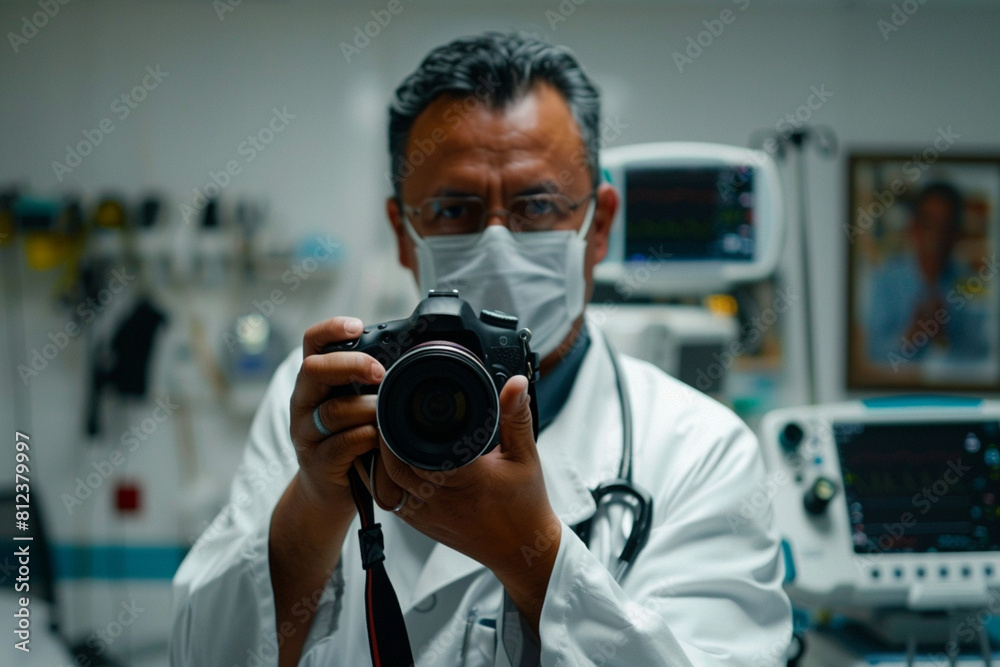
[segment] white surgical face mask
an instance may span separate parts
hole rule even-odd
[[[455,288],[477,313],[482,309],[499,310],[517,316],[519,325],[532,331],[531,349],[543,358],[555,350],[569,333],[573,323],[583,311],[585,286],[584,266],[587,235],[596,205],[592,198],[580,231],[566,230],[521,233],[517,238],[505,226],[489,225],[482,233],[436,236],[421,238],[404,218],[404,226],[416,245],[419,267],[419,287],[424,297],[430,289],[450,290]]]

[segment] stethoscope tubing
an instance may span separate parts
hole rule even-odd
[[[574,530],[584,543],[589,546],[593,521],[601,507],[603,498],[615,494],[631,498],[631,502],[621,501],[633,511],[633,525],[624,547],[612,572],[616,580],[620,583],[627,573],[635,559],[647,543],[652,529],[653,503],[651,496],[645,491],[635,485],[632,479],[632,463],[633,441],[631,401],[625,380],[615,351],[609,341],[605,340],[616,379],[622,422],[622,452],[617,479],[599,484],[591,493],[594,498],[596,507],[594,515],[576,525]]]

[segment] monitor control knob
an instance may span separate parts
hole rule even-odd
[[[781,431],[779,435],[779,444],[784,451],[790,453],[795,452],[801,444],[804,438],[804,432],[801,426],[795,422],[789,422]]]
[[[805,492],[803,500],[804,507],[808,513],[815,515],[820,515],[824,513],[832,499],[835,497],[837,489],[833,481],[826,477],[821,476],[815,479],[811,486]]]

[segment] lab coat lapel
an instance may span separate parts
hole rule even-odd
[[[482,564],[438,542],[434,547],[423,569],[420,573],[413,591],[413,597],[404,608],[404,612],[426,598],[449,585],[485,568]]]
[[[596,326],[589,326],[590,347],[576,378],[566,404],[540,438],[539,451],[545,477],[547,493],[553,509],[563,522],[572,526],[591,516],[596,508],[591,492],[598,484],[616,478],[622,450],[621,422],[617,388],[613,369],[604,337]]]
[[[590,327],[591,346],[581,366],[566,404],[546,430],[540,435],[538,447],[550,503],[561,520],[573,526],[594,513],[595,505],[589,489],[616,476],[621,453],[621,421],[614,374],[603,337],[594,327]],[[435,544],[416,580],[411,600],[400,600],[404,613],[422,600],[451,584],[485,568],[482,564],[442,544]],[[414,569],[409,572],[400,576],[412,575]]]

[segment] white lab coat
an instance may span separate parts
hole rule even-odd
[[[622,444],[620,411],[612,365],[600,335],[596,331],[565,407],[540,437],[538,445],[550,502],[563,523],[562,538],[540,617],[540,641],[533,636],[491,572],[478,563],[416,532],[396,516],[377,510],[385,534],[386,568],[398,594],[417,666],[518,666],[536,664],[549,666],[780,665],[791,634],[790,605],[781,587],[783,568],[771,507],[761,501],[765,472],[755,437],[728,409],[646,363],[626,357],[621,361],[633,402],[634,480],[656,499],[651,539],[620,586],[569,527],[593,514],[594,503],[588,489],[617,476]],[[288,401],[302,356],[299,351],[279,368],[254,421],[244,459],[233,483],[230,502],[198,541],[175,576],[175,620],[170,652],[173,666],[276,666],[280,629],[276,629],[268,562],[268,529],[272,510],[297,468],[289,435]],[[299,665],[368,665],[369,661],[356,519],[344,546],[340,566],[324,591]],[[318,601],[306,599],[294,617]]]

